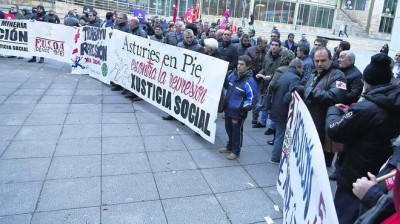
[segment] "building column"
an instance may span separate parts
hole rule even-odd
[[[394,51],[395,54],[398,51],[400,51],[400,43],[399,39],[400,35],[400,2],[398,2],[397,5],[396,11],[396,15],[394,21],[391,36],[391,41],[389,46],[391,50],[391,54]]]
[[[300,4],[299,0],[297,0],[295,7],[295,9],[293,21],[293,29],[296,30],[297,20],[298,20],[299,8]]]
[[[256,0],[250,0],[249,9],[249,17],[250,19],[250,15],[254,13],[253,9],[254,11],[254,1]]]

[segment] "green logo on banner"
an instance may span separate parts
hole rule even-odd
[[[106,77],[108,72],[108,67],[106,63],[103,63],[101,68],[103,77]]]

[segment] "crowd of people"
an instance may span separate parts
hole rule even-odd
[[[170,45],[209,55],[229,62],[219,107],[220,111],[224,111],[225,127],[229,140],[224,148],[219,149],[219,153],[228,153],[227,159],[234,160],[240,156],[243,139],[243,123],[251,110],[253,128],[266,128],[265,134],[274,136],[267,144],[273,145],[271,162],[280,163],[282,146],[285,134],[289,104],[294,90],[302,97],[313,119],[324,152],[326,167],[331,167],[336,153],[335,166],[336,170],[329,178],[338,182],[334,200],[340,224],[370,221],[374,223],[380,222],[395,211],[393,203],[372,219],[371,211],[381,196],[390,194],[389,189],[376,181],[376,176],[381,176],[394,169],[399,161],[399,143],[391,145],[393,140],[400,135],[400,92],[397,83],[400,76],[400,51],[392,60],[385,51],[387,46],[379,53],[371,57],[371,62],[362,73],[355,65],[356,55],[351,50],[351,44],[347,41],[341,41],[332,51],[327,48],[327,39],[316,38],[312,44],[307,40],[307,34],[302,34],[298,42],[294,41],[295,35],[290,32],[284,40],[276,26],[271,30],[270,36],[256,36],[255,29],[245,33],[240,26],[233,32],[228,24],[223,30],[217,22],[203,22],[187,24],[181,20],[168,22],[162,18],[154,18],[143,23],[137,18],[128,19],[128,15],[122,12],[108,12],[104,20],[100,19],[95,11],[87,11],[81,17],[76,9],[68,12],[64,19],[64,24],[68,26],[81,26],[108,27]],[[51,9],[47,14],[41,5],[31,11],[18,10],[18,6],[12,5],[9,13],[15,14],[15,19],[32,19],[45,22],[60,23],[60,20]],[[142,99],[117,84],[112,83],[112,90],[118,91],[135,101]],[[340,146],[337,153],[329,148],[334,141]],[[162,118],[166,120],[175,119],[169,115]],[[388,160],[384,170],[379,169]],[[29,62],[37,61],[35,56]],[[39,63],[44,62],[41,57]]]

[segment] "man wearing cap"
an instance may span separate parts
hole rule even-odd
[[[391,146],[391,140],[399,135],[400,131],[400,89],[395,85],[390,83],[392,76],[392,72],[390,66],[391,60],[385,53],[379,53],[371,57],[371,62],[365,69],[363,73],[364,87],[363,99],[348,108],[342,104],[338,104],[329,108],[326,121],[326,133],[332,140],[343,143],[344,158],[342,163],[339,167],[337,189],[334,200],[337,213],[340,224],[353,223],[357,219],[359,212],[360,200],[356,197],[352,191],[352,184],[359,178],[363,177],[369,172],[375,175],[377,174],[381,166],[393,153]]]

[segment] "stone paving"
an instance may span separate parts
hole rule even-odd
[[[269,216],[277,223],[282,223],[282,213],[274,209],[275,204],[282,210],[282,200],[276,191],[277,165],[270,162],[272,147],[265,143],[272,137],[263,135],[264,129],[253,129],[248,118],[245,124],[244,144],[240,158],[232,162],[216,151],[227,141],[223,119],[218,118],[216,143],[212,145],[178,122],[161,120],[163,112],[144,101],[131,103],[118,92],[112,92],[109,87],[86,75],[71,75],[69,64],[46,59],[44,64],[27,63],[27,59],[16,59],[0,58],[0,224],[75,223],[221,223],[265,223],[264,217]],[[356,65],[363,70],[373,52],[361,51],[357,53]],[[335,189],[335,183],[331,182],[333,193]]]

